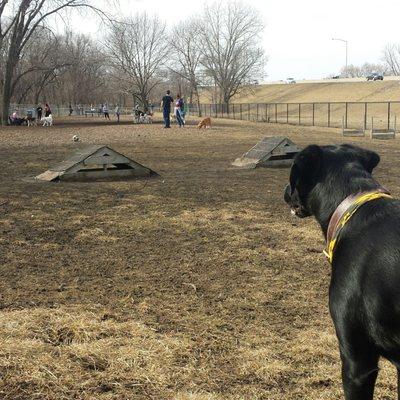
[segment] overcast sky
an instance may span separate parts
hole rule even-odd
[[[332,37],[348,40],[348,63],[358,65],[365,62],[376,63],[381,61],[383,49],[387,43],[400,43],[400,30],[399,26],[400,10],[400,1],[390,0],[383,2],[374,1],[336,0],[332,1],[316,0],[273,0],[243,0],[243,3],[250,5],[258,10],[265,24],[265,31],[262,37],[262,44],[269,59],[266,67],[267,81],[283,80],[289,77],[297,79],[317,79],[326,77],[331,74],[338,74],[345,61],[345,42],[332,41]],[[183,0],[175,2],[163,0],[120,0],[122,10],[118,15],[128,15],[140,11],[146,11],[150,14],[156,14],[171,26],[191,15],[201,12],[204,2],[196,0]],[[75,30],[95,33],[97,28],[95,24],[86,21],[86,23],[77,23]]]

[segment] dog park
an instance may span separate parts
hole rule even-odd
[[[377,18],[376,8],[338,0],[333,8],[315,0],[299,3],[228,0],[190,1],[172,7],[168,2],[69,0],[0,0],[0,333],[0,400],[374,400],[400,400],[400,207],[399,194],[400,49],[396,20],[400,7],[394,1],[384,19]]]
[[[72,119],[60,119],[51,127],[2,127],[0,150],[3,165],[0,172],[1,248],[0,398],[12,399],[341,399],[340,361],[335,334],[327,306],[331,267],[322,252],[325,244],[318,225],[313,219],[295,219],[283,199],[283,190],[289,178],[288,167],[242,169],[231,164],[266,136],[285,136],[302,149],[310,143],[329,144],[343,143],[342,129],[292,126],[214,119],[212,129],[197,130],[195,117],[182,129],[162,130],[160,123],[138,125],[122,118],[120,125],[76,117]],[[157,173],[158,177],[87,182],[43,182],[33,178],[91,145],[105,145]],[[382,141],[367,137],[347,137],[346,141],[378,152],[382,160],[373,175],[396,197],[400,194],[398,159],[400,148],[398,139]],[[389,400],[396,391],[396,370],[386,361],[382,361],[375,398]]]

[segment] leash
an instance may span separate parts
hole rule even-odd
[[[357,210],[365,203],[381,198],[393,198],[387,190],[382,188],[377,190],[350,195],[343,200],[336,209],[330,220],[327,233],[327,247],[323,252],[328,259],[330,263],[332,263],[334,251],[341,231]]]

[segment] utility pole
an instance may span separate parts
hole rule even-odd
[[[348,41],[344,39],[336,38],[332,38],[332,40],[336,41],[340,41],[345,43],[345,64],[346,72],[347,74],[348,60]]]

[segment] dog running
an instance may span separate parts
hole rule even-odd
[[[342,363],[342,380],[346,400],[372,400],[378,371],[378,362],[381,356],[387,359],[397,368],[398,382],[398,395],[400,400],[400,201],[395,199],[372,177],[372,172],[381,159],[375,152],[345,144],[336,146],[324,146],[310,145],[296,155],[291,169],[289,182],[284,193],[284,198],[295,215],[302,218],[314,215],[320,226],[327,242],[325,253],[332,267],[332,272],[329,293],[329,307],[337,335]]]

